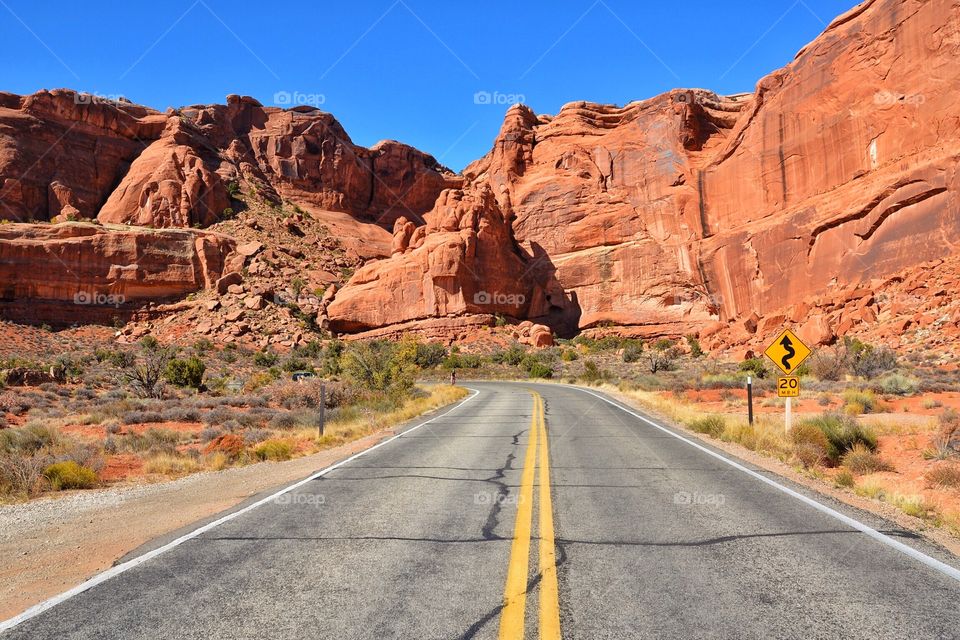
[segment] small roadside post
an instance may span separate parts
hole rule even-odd
[[[785,375],[785,377],[778,377],[777,388],[778,397],[785,398],[785,431],[789,432],[792,425],[792,398],[799,397],[800,389],[799,377],[792,375],[799,366],[811,354],[811,350],[788,328],[783,330],[764,352]]]
[[[754,421],[753,400],[752,381],[752,376],[748,375],[747,380],[747,389],[748,411],[748,421],[750,425],[753,425]]]
[[[319,423],[319,436],[321,439],[324,435],[325,427],[325,406],[326,402],[325,383],[321,382],[320,389]]]

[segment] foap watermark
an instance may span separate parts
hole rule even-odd
[[[725,495],[721,494],[680,491],[675,493],[673,498],[674,504],[681,505],[712,506],[722,506],[725,502]]]
[[[116,104],[122,102],[130,102],[127,98],[121,94],[108,94],[79,92],[74,95],[74,102],[79,105],[100,104]]]
[[[482,90],[474,93],[473,98],[474,104],[479,105],[511,105],[525,102],[526,98],[524,94],[518,93],[504,93],[497,91],[491,92]]]
[[[274,94],[273,99],[274,104],[282,107],[309,106],[318,107],[326,103],[326,98],[324,94],[320,93],[306,93],[298,91],[291,92],[285,91],[279,91]]]
[[[525,295],[521,294],[507,294],[499,292],[494,292],[480,291],[474,294],[473,300],[476,305],[494,305],[513,306],[517,307],[521,306],[525,303],[526,299]]]
[[[314,506],[319,507],[326,504],[325,494],[319,494],[285,493],[274,498],[273,503],[281,505],[291,505]]]
[[[903,94],[886,90],[880,90],[874,94],[874,104],[881,106],[902,104],[905,105],[920,105],[924,103],[926,99],[924,94],[919,93],[913,94]]]
[[[487,506],[495,504],[500,505],[518,505],[520,501],[519,495],[512,495],[499,492],[479,492],[473,495],[473,504]]]
[[[81,305],[110,306],[119,307],[125,303],[125,296],[121,294],[111,294],[95,292],[80,291],[75,294],[73,299],[74,304]]]

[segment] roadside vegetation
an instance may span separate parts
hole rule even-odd
[[[1,370],[40,373],[56,379],[33,386],[8,385],[0,393],[0,494],[9,501],[57,490],[88,488],[133,477],[165,478],[263,461],[281,461],[354,440],[462,397],[466,390],[447,385],[454,370],[463,379],[553,380],[605,388],[619,393],[700,435],[783,461],[808,477],[867,498],[884,501],[911,515],[960,533],[960,367],[917,352],[901,358],[888,349],[850,339],[816,352],[800,369],[802,396],[794,401],[794,428],[784,432],[783,401],[775,396],[776,370],[762,357],[732,363],[714,358],[691,336],[681,340],[624,338],[612,335],[583,335],[540,350],[506,339],[468,348],[420,340],[348,342],[326,339],[284,351],[198,342],[188,346],[168,347],[147,336],[137,346],[100,348],[92,353],[66,353],[41,363],[18,359],[0,363]],[[755,422],[748,424],[745,379],[753,379]],[[326,389],[326,428],[322,438],[318,432],[321,383]]]
[[[285,353],[268,350],[254,351],[228,345],[218,349],[203,339],[186,348],[165,346],[149,337],[127,348],[102,348],[92,353],[63,355],[52,362],[36,362],[20,359],[0,363],[0,370],[21,378],[47,380],[35,386],[3,383],[0,393],[0,501],[20,500],[51,492],[91,488],[134,478],[156,480],[265,461],[283,461],[355,440],[462,398],[467,390],[443,384],[417,385],[417,378],[427,369],[440,367],[448,355],[445,348],[415,341],[347,343],[332,341],[309,343]],[[325,429],[320,435],[321,397],[324,401]]]

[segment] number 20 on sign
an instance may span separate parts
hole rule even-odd
[[[778,397],[788,398],[799,397],[800,391],[800,387],[799,378],[791,376],[789,377],[779,377],[777,384]]]

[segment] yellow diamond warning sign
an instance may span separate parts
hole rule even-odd
[[[774,363],[778,367],[788,376],[793,373],[800,364],[810,355],[811,351],[792,331],[786,328],[764,352]]]

